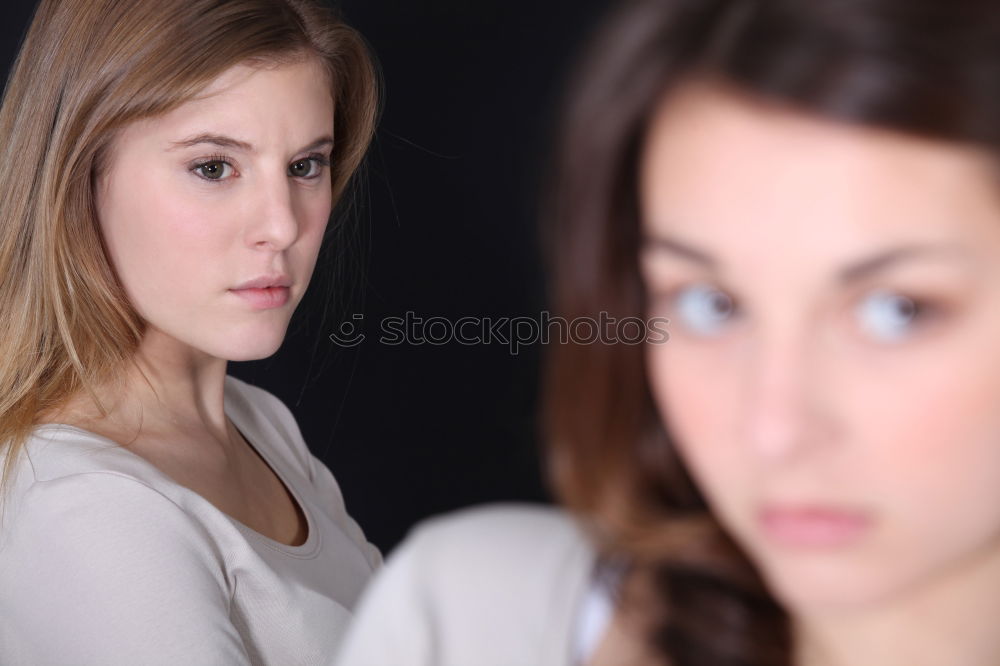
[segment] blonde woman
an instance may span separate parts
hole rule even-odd
[[[313,273],[331,212],[369,145],[377,112],[377,84],[370,56],[358,34],[312,0],[43,0],[38,7],[6,88],[0,115],[0,319],[5,327],[0,354],[0,432],[4,518],[0,526],[0,661],[4,664],[314,664],[327,663],[365,583],[381,557],[350,518],[331,471],[311,455],[288,408],[274,395],[225,374],[228,360],[262,359],[276,352]]]

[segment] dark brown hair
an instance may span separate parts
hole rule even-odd
[[[553,311],[564,318],[642,317],[645,297],[639,270],[638,162],[649,120],[672,89],[691,79],[712,80],[734,91],[842,122],[884,128],[919,136],[973,144],[995,152],[1000,146],[1000,6],[993,0],[637,0],[624,2],[594,38],[572,83],[562,120],[544,232],[553,273],[549,293]],[[651,641],[657,653],[674,666],[786,664],[792,659],[788,616],[767,591],[753,565],[717,524],[670,442],[669,428],[656,411],[645,373],[643,345],[570,344],[549,349],[544,398],[550,474],[561,500],[571,509],[592,519],[604,551],[626,555],[647,573],[662,612],[651,617]]]

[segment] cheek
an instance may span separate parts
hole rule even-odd
[[[302,196],[297,205],[296,217],[299,221],[298,236],[295,243],[288,251],[297,258],[294,261],[303,266],[306,279],[311,275],[330,220],[331,210],[331,199],[329,188],[324,192],[307,192]]]
[[[97,204],[101,230],[115,269],[134,303],[142,310],[142,302],[157,299],[169,302],[186,291],[185,285],[204,287],[212,279],[204,273],[218,263],[219,251],[228,244],[226,220],[235,213],[205,200],[196,200],[164,184],[170,182],[168,178],[150,176],[145,178],[141,174],[133,178],[112,180],[98,198]]]
[[[952,356],[915,365],[916,370],[903,377],[894,377],[892,382],[884,382],[877,396],[874,388],[857,397],[860,420],[868,426],[863,436],[864,447],[869,449],[868,465],[879,477],[874,493],[894,493],[896,504],[917,507],[928,514],[926,518],[942,528],[970,513],[982,515],[988,506],[1000,506],[1000,368],[994,358],[980,354]]]
[[[332,202],[329,187],[324,192],[308,193],[301,202],[299,217],[301,221],[300,234],[300,241],[317,245],[321,241],[330,219]]]
[[[202,197],[193,196],[174,184],[170,177],[147,170],[144,177],[142,173],[126,180],[119,177],[112,180],[98,202],[101,225],[109,244],[140,250],[149,249],[159,254],[186,255],[212,244],[227,227],[225,220],[233,215],[232,205],[225,205],[225,199],[213,197],[208,193]]]
[[[851,417],[848,425],[857,467],[863,464],[879,476],[872,491],[897,489],[918,506],[921,502],[947,505],[950,497],[967,497],[975,493],[987,493],[1000,499],[1000,346],[996,341],[1000,335],[1000,318],[982,308],[976,308],[977,315],[964,325],[910,349],[901,349],[851,365],[838,379],[840,404]]]
[[[722,491],[732,494],[738,491],[740,470],[747,469],[744,463],[745,452],[734,435],[740,402],[739,388],[731,361],[722,354],[671,340],[663,344],[648,345],[646,358],[647,372],[659,413],[673,443],[689,471],[710,502]]]

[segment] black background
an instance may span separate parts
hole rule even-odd
[[[565,76],[582,42],[611,0],[546,0],[535,4],[494,0],[343,0],[336,3],[347,21],[363,32],[378,59],[385,81],[384,115],[369,157],[358,247],[351,247],[352,277],[333,286],[344,302],[337,305],[326,296],[320,271],[292,321],[284,345],[274,356],[261,361],[230,364],[230,373],[274,392],[291,408],[312,451],[331,468],[340,483],[350,511],[372,541],[388,552],[417,520],[451,509],[494,500],[548,501],[538,454],[537,414],[539,365],[545,349],[536,343],[513,354],[505,344],[382,344],[378,327],[385,317],[493,318],[527,316],[537,320],[546,306],[537,238],[537,201]],[[35,3],[7,0],[0,11],[0,58],[7,74]],[[355,347],[338,346],[328,339],[344,320],[359,324],[367,339]]]

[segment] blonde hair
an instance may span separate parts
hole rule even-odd
[[[326,65],[335,102],[334,145],[331,174],[334,200],[338,200],[363,158],[372,137],[378,113],[379,81],[370,53],[360,35],[315,0],[41,0],[4,90],[0,121],[0,319],[6,327],[0,339],[0,454],[6,453],[0,480],[0,504],[21,450],[41,415],[63,406],[71,397],[85,390],[102,410],[94,387],[119,382],[142,337],[145,324],[129,302],[106,253],[98,225],[93,191],[117,132],[133,121],[166,113],[189,100],[225,70],[237,64],[283,64],[314,57]]]

